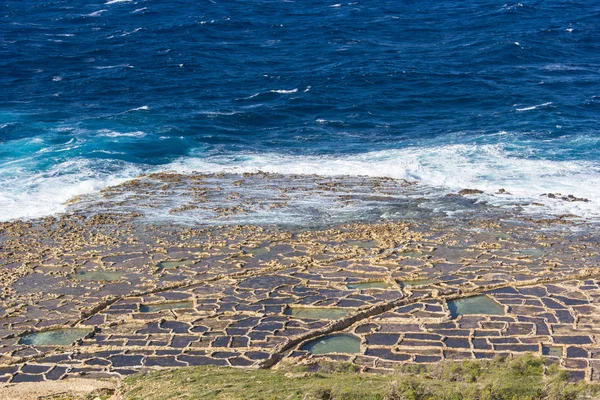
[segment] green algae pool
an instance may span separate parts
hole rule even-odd
[[[422,257],[423,255],[424,254],[418,251],[412,251],[408,250],[406,251],[402,251],[398,253],[399,256],[408,258],[412,258],[416,259]]]
[[[377,247],[378,243],[376,240],[367,241],[363,241],[356,240],[352,241],[347,241],[348,245],[355,246],[357,247],[370,249],[371,248]]]
[[[165,310],[178,309],[189,309],[193,308],[193,301],[183,301],[181,302],[176,302],[153,304],[145,304],[140,306],[140,311],[144,313],[148,313],[157,312]]]
[[[383,281],[371,281],[367,282],[362,282],[350,283],[346,284],[347,289],[353,290],[366,289],[376,288],[377,289],[384,289],[389,287],[390,286],[387,282]]]
[[[19,341],[19,344],[35,346],[67,346],[78,340],[83,338],[92,333],[92,330],[83,328],[64,328],[32,333],[22,337]]]
[[[285,315],[289,315],[297,318],[316,319],[324,319],[333,320],[341,318],[349,314],[349,310],[340,308],[327,308],[323,307],[319,308],[301,307],[288,307],[284,312]]]
[[[337,334],[323,337],[304,344],[301,348],[301,350],[306,350],[313,354],[344,353],[355,354],[360,352],[360,339],[354,335],[346,334]]]
[[[504,315],[505,311],[504,307],[486,295],[480,295],[459,299],[448,301],[448,306],[452,319],[462,315],[473,315],[477,314],[492,315]]]
[[[73,279],[81,281],[115,281],[119,280],[123,276],[122,272],[115,271],[101,270],[95,271],[81,271],[76,274],[71,276]]]
[[[535,248],[530,248],[532,249],[528,249],[516,250],[515,252],[520,255],[532,257],[540,257],[544,255],[545,253],[543,250]]]
[[[166,270],[171,270],[176,269],[182,266],[188,266],[194,263],[196,261],[192,260],[181,260],[179,261],[163,261],[159,263],[158,262],[157,268],[158,266],[159,271]]]
[[[542,355],[546,356],[557,357],[563,357],[563,347],[561,346],[555,346],[543,345],[542,348]]]

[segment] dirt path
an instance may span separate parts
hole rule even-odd
[[[7,400],[35,400],[59,398],[63,397],[82,398],[90,395],[95,396],[105,395],[113,392],[119,385],[119,380],[103,380],[79,378],[72,378],[59,381],[33,382],[28,382],[12,384],[0,384],[0,399]]]

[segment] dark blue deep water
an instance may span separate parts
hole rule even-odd
[[[249,0],[166,1],[146,0],[81,1],[1,0],[0,9],[0,220],[61,212],[65,200],[76,194],[90,192],[146,171],[167,170],[191,171],[256,170],[297,173],[376,175],[413,179],[446,190],[467,187],[495,190],[502,187],[525,199],[550,191],[587,197],[593,201],[576,205],[575,213],[592,216],[600,214],[600,3],[589,0],[524,1],[520,3],[485,1],[356,1],[352,2]]]

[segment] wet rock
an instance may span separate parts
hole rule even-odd
[[[463,196],[468,195],[481,194],[485,193],[481,190],[475,189],[463,189],[458,192],[459,195]]]
[[[588,202],[591,200],[584,198],[579,198],[571,194],[567,195],[563,195],[560,193],[545,193],[539,196],[546,197],[552,199],[558,199],[569,202]]]

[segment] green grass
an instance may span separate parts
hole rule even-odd
[[[501,358],[489,361],[445,362],[431,366],[413,365],[405,366],[392,374],[384,375],[358,372],[357,368],[349,364],[325,364],[316,372],[308,372],[299,367],[288,370],[249,370],[215,367],[197,367],[168,370],[135,375],[126,379],[121,389],[124,399],[135,400],[221,399],[267,399],[416,400],[569,400],[600,398],[600,386],[583,382],[573,383],[568,382],[568,374],[554,366],[546,367],[542,358],[526,355],[510,359]]]

